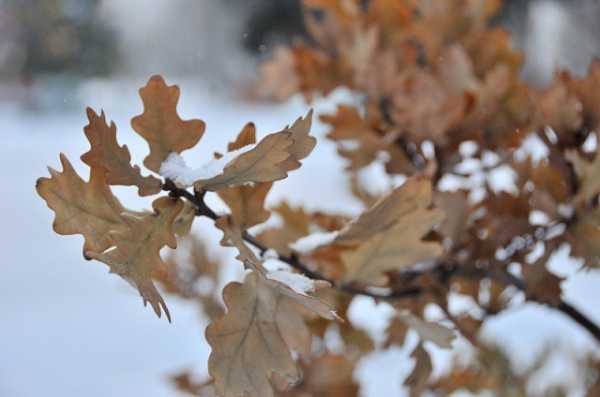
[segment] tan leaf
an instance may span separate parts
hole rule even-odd
[[[596,210],[585,214],[585,216],[580,216],[576,222],[568,228],[568,238],[572,248],[572,255],[584,259],[586,266],[596,268],[600,267],[600,212],[597,208]]]
[[[312,151],[316,142],[315,138],[308,135],[310,128],[312,116],[311,110],[305,118],[300,118],[290,127],[279,132],[267,135],[254,147],[244,152],[227,163],[221,173],[211,178],[198,180],[193,186],[198,190],[216,191],[228,187],[238,186],[250,183],[269,182],[284,179],[289,171],[297,169],[300,165],[300,160],[304,158]]]
[[[410,397],[420,397],[426,386],[433,369],[431,359],[427,351],[423,347],[422,343],[419,343],[410,356],[415,359],[415,365],[410,375],[405,380],[404,384],[410,388]]]
[[[412,212],[401,217],[396,226],[392,229],[377,235],[359,246],[356,250],[342,252],[342,258],[346,266],[345,282],[358,281],[371,284],[382,284],[384,272],[398,270],[410,265],[439,256],[443,251],[441,245],[435,242],[421,242],[422,237],[430,231],[433,226],[441,222],[444,218],[444,214],[439,210],[416,209]]]
[[[183,209],[179,213],[175,219],[173,223],[173,230],[176,235],[180,237],[186,236],[190,233],[193,222],[197,215],[197,208],[192,204],[188,201],[184,201]]]
[[[430,181],[424,178],[418,177],[409,178],[401,187],[397,188],[381,199],[369,209],[363,212],[359,217],[348,224],[340,233],[335,241],[340,244],[351,244],[367,240],[376,234],[390,229],[403,217],[413,212],[418,209],[427,208],[431,203],[432,198]]]
[[[109,233],[112,229],[116,231],[125,229],[126,225],[120,215],[125,209],[111,191],[106,182],[104,169],[92,168],[89,182],[85,182],[76,172],[64,154],[60,154],[60,160],[64,171],[60,173],[49,167],[51,178],[39,178],[36,185],[37,192],[47,203],[48,207],[54,211],[56,215],[53,225],[55,232],[63,235],[80,234],[84,236],[85,240],[83,249],[84,253],[88,251],[102,252],[113,244]]]
[[[287,388],[299,382],[301,374],[289,350],[310,351],[310,334],[298,311],[298,304],[317,313],[321,313],[321,306],[325,304],[313,298],[297,294],[282,284],[264,278],[252,271],[246,278],[243,284],[233,282],[224,288],[223,297],[228,310],[225,316],[210,325],[206,331],[206,337],[213,350],[209,359],[209,371],[215,382],[216,389],[222,397],[241,397],[245,396],[264,397],[274,397],[273,383]]]
[[[248,122],[243,128],[238,135],[235,141],[229,143],[227,149],[229,152],[234,151],[246,146],[251,145],[256,143],[256,128],[253,122]]]
[[[242,229],[246,229],[261,223],[267,221],[271,213],[264,208],[264,204],[266,197],[272,186],[272,182],[259,183],[252,187],[246,186],[241,186],[222,189],[217,192],[219,196],[227,205],[231,209],[231,214],[234,220]]]
[[[309,227],[311,223],[310,217],[301,207],[296,209],[289,206],[286,202],[283,202],[273,209],[282,219],[283,225],[279,227],[267,229],[258,235],[259,240],[278,252],[287,256],[290,252],[289,244],[309,234]]]
[[[566,154],[567,158],[573,165],[580,182],[580,188],[574,200],[575,205],[583,205],[587,203],[599,193],[600,193],[600,155],[596,155],[593,161],[589,162],[583,158],[575,151],[571,151]]]
[[[422,341],[429,341],[434,343],[439,347],[445,349],[452,349],[452,343],[455,338],[454,332],[450,329],[439,324],[432,322],[423,320],[407,311],[403,311],[398,314],[399,319],[402,321],[412,329],[416,331]]]
[[[179,116],[176,109],[180,94],[178,86],[167,86],[162,76],[156,75],[151,77],[146,86],[138,90],[144,105],[144,112],[131,120],[131,124],[134,130],[148,142],[150,149],[150,154],[144,159],[144,164],[148,169],[158,172],[162,163],[171,152],[179,153],[196,145],[204,133],[205,125],[203,121],[197,119],[191,120],[182,120]]]
[[[128,229],[110,232],[116,247],[103,252],[87,252],[88,256],[103,262],[109,266],[111,272],[117,274],[138,288],[145,304],[150,303],[159,318],[163,309],[170,322],[170,314],[163,299],[157,290],[151,278],[154,271],[164,266],[160,253],[161,248],[165,246],[175,248],[177,244],[173,228],[173,223],[184,206],[182,200],[174,200],[168,197],[157,198],[153,203],[154,212],[140,213],[126,212],[121,215],[127,223]]]
[[[92,167],[103,168],[106,172],[106,179],[109,185],[138,186],[139,196],[146,196],[159,193],[161,189],[161,181],[153,176],[142,177],[140,167],[131,165],[131,155],[126,145],[119,146],[116,137],[116,127],[113,121],[110,126],[107,124],[104,112],[99,116],[90,108],[86,108],[89,124],[84,127],[84,131],[90,143],[91,150],[81,156],[82,161]]]
[[[246,268],[252,269],[259,272],[263,272],[261,261],[248,246],[243,240],[243,231],[240,225],[236,223],[231,216],[222,216],[215,221],[215,225],[221,230],[223,231],[223,237],[221,241],[221,245],[227,247],[235,247],[238,251],[236,258],[244,264]]]
[[[522,264],[523,277],[526,285],[526,294],[535,300],[556,305],[560,304],[562,297],[562,293],[561,282],[565,279],[549,271],[546,267],[546,262],[551,252],[547,252],[541,259],[532,264]]]

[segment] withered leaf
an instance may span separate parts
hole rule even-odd
[[[172,152],[179,153],[196,145],[204,133],[205,125],[203,121],[197,119],[191,120],[182,120],[179,116],[176,109],[180,94],[179,86],[167,86],[163,78],[159,74],[151,77],[146,86],[138,90],[144,105],[144,112],[131,120],[132,128],[148,142],[150,149],[150,154],[144,159],[144,165],[149,169],[159,173],[161,164]]]
[[[159,318],[163,309],[170,322],[170,314],[163,299],[157,290],[151,278],[154,271],[164,265],[160,255],[161,248],[165,246],[176,248],[177,244],[173,227],[173,222],[184,207],[182,200],[174,200],[168,197],[157,198],[153,203],[154,212],[141,213],[125,212],[121,215],[127,224],[127,228],[123,230],[111,231],[110,235],[114,242],[115,247],[103,252],[87,252],[87,255],[108,265],[111,272],[117,274],[138,288],[145,304],[150,303]]]
[[[381,284],[386,271],[399,270],[409,265],[439,256],[443,252],[441,245],[435,242],[424,242],[420,239],[445,218],[440,210],[417,209],[412,212],[401,217],[396,226],[392,229],[378,234],[359,246],[356,250],[350,250],[342,253],[342,258],[346,266],[345,281],[358,281],[370,284]]]
[[[414,177],[409,179],[401,186],[395,189],[376,203],[369,209],[365,211],[356,219],[351,222],[341,231],[336,239],[336,243],[343,244],[351,244],[364,241],[372,237],[378,233],[388,230],[396,224],[405,216],[419,209],[427,208],[431,203],[432,198],[430,181],[421,177]]]
[[[210,325],[206,331],[206,337],[213,350],[209,359],[209,371],[215,382],[216,389],[222,397],[242,397],[247,395],[257,397],[274,397],[273,383],[287,388],[299,382],[301,374],[289,350],[308,351],[310,346],[310,335],[308,329],[302,320],[298,304],[311,311],[321,314],[323,303],[313,298],[296,294],[284,285],[262,277],[257,273],[253,272],[246,276],[244,283],[231,283],[224,288],[223,297],[228,310],[225,316]]]
[[[287,127],[282,131],[268,135],[252,148],[244,152],[227,163],[221,173],[211,178],[198,180],[194,185],[196,190],[216,191],[228,187],[238,186],[250,183],[269,182],[284,179],[289,171],[297,169],[300,165],[299,161],[309,155],[316,143],[315,138],[309,135],[312,116],[311,110],[305,118],[299,118],[291,127]]]
[[[596,155],[593,161],[589,162],[583,158],[577,153],[577,152],[571,151],[566,155],[573,165],[580,182],[580,188],[574,200],[575,205],[579,206],[588,203],[593,198],[600,193],[600,155]]]
[[[248,186],[242,186],[227,188],[218,191],[218,195],[227,205],[230,209],[234,221],[244,229],[248,228],[267,221],[271,213],[264,208],[264,204],[266,197],[272,186],[272,182],[259,183],[252,187]]]
[[[248,122],[242,129],[238,135],[235,141],[229,143],[227,149],[229,152],[237,150],[249,145],[256,143],[256,128],[253,122]]]
[[[597,208],[596,210],[586,213],[584,217],[580,217],[574,224],[569,227],[568,238],[572,247],[572,255],[583,258],[587,266],[595,268],[600,267],[600,238],[600,212]]]
[[[106,172],[106,179],[109,185],[137,186],[140,196],[146,196],[159,193],[161,189],[161,181],[153,176],[142,177],[139,166],[132,166],[130,152],[126,145],[119,146],[116,137],[116,127],[113,121],[110,126],[107,124],[104,112],[99,116],[90,108],[86,108],[89,124],[84,127],[84,131],[91,145],[91,149],[86,153],[81,156],[82,161],[92,167],[103,168]]]
[[[246,229],[258,224],[265,222],[270,216],[270,212],[264,208],[264,204],[266,197],[272,186],[272,182],[262,182],[252,186],[240,186],[221,189],[217,193],[230,209],[232,217],[235,223],[239,225],[242,229]],[[228,151],[233,151],[255,143],[256,141],[254,124],[248,123],[242,130],[234,142],[228,143]]]
[[[105,170],[98,168],[92,168],[89,182],[85,182],[76,172],[65,155],[61,154],[60,159],[63,169],[61,173],[49,167],[51,178],[41,178],[37,181],[36,188],[37,192],[46,202],[49,208],[55,212],[55,219],[53,225],[55,232],[63,235],[80,234],[84,236],[85,240],[83,252],[92,251],[101,252],[113,245],[109,232],[124,230],[126,225],[120,214],[125,210],[119,201],[112,193],[106,182]]]
[[[415,330],[423,342],[428,341],[432,342],[441,348],[446,349],[452,348],[452,342],[455,338],[454,332],[450,329],[439,324],[432,322],[423,320],[420,318],[407,311],[398,312],[398,318],[412,329]]]
[[[428,353],[423,347],[422,343],[419,343],[410,356],[415,359],[415,365],[412,372],[405,381],[404,384],[410,388],[410,397],[420,397],[426,386],[433,369],[431,359]]]

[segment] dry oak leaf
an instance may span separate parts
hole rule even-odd
[[[398,314],[398,318],[412,329],[416,331],[420,338],[423,342],[428,341],[432,342],[441,348],[446,349],[452,348],[452,343],[455,338],[454,332],[452,330],[437,323],[423,320],[420,318],[407,311],[403,311]]]
[[[419,343],[410,356],[415,359],[415,365],[410,375],[405,380],[404,384],[410,388],[410,397],[416,397],[421,396],[427,384],[433,369],[431,359],[428,353],[424,348],[422,343]]]
[[[144,112],[131,120],[132,128],[148,142],[150,149],[150,153],[144,160],[144,164],[148,169],[158,172],[163,161],[173,152],[180,153],[195,146],[203,135],[205,128],[204,122],[198,119],[188,120],[182,120],[179,116],[176,109],[180,94],[179,86],[167,86],[163,78],[158,75],[150,77],[147,85],[139,90],[140,96],[144,105]]]
[[[171,320],[170,314],[163,299],[157,290],[151,278],[153,273],[165,265],[160,255],[161,248],[165,247],[176,248],[177,244],[173,224],[184,206],[183,201],[161,196],[153,202],[153,212],[140,213],[132,212],[123,212],[122,217],[128,226],[125,230],[111,231],[110,235],[114,242],[115,247],[103,252],[88,252],[87,255],[108,265],[111,272],[119,275],[138,289],[146,305],[149,301],[158,317],[161,317],[161,307],[170,322]]]
[[[126,224],[120,215],[125,209],[111,191],[107,184],[104,170],[96,167],[91,169],[89,182],[85,182],[76,172],[65,155],[61,153],[60,158],[63,169],[61,173],[49,167],[51,178],[39,178],[36,185],[37,192],[46,202],[49,208],[55,212],[55,218],[53,226],[55,232],[62,235],[82,234],[85,239],[83,250],[84,254],[88,251],[102,252],[113,245],[109,232],[126,229]]]
[[[238,251],[236,259],[243,263],[245,267],[264,274],[264,270],[262,266],[262,262],[248,246],[243,240],[243,230],[240,225],[236,223],[234,219],[230,216],[221,216],[215,222],[215,226],[223,232],[223,237],[219,244],[225,247],[235,247]]]
[[[84,132],[90,143],[91,149],[86,153],[81,156],[82,161],[91,167],[98,167],[106,170],[106,179],[109,185],[137,186],[140,197],[159,193],[161,189],[161,181],[153,176],[142,177],[139,166],[132,166],[130,153],[126,145],[119,146],[116,137],[116,127],[114,123],[107,124],[104,112],[99,116],[90,108],[85,109],[90,123],[84,127]]]
[[[577,222],[570,226],[568,230],[568,238],[572,248],[572,255],[583,258],[586,266],[596,268],[600,267],[600,210],[596,209],[597,210],[585,213],[585,216],[579,216]]]
[[[224,188],[242,185],[250,183],[269,182],[287,178],[288,172],[300,168],[300,161],[309,155],[316,144],[316,139],[309,135],[312,117],[312,110],[303,118],[299,118],[291,127],[287,127],[276,133],[269,134],[252,148],[244,152],[227,163],[221,173],[211,178],[198,180],[193,184],[196,190],[216,191]]]
[[[272,182],[262,182],[252,186],[239,186],[222,189],[217,192],[219,196],[227,205],[231,211],[231,215],[235,223],[239,225],[242,229],[246,229],[261,223],[267,221],[271,213],[264,208],[264,204],[266,197],[272,186]],[[242,130],[234,142],[228,143],[228,151],[234,151],[246,146],[254,144],[256,141],[254,124],[248,123]]]
[[[347,269],[343,279],[347,282],[357,281],[365,283],[378,285],[385,281],[384,273],[389,271],[400,270],[404,267],[440,256],[444,250],[438,242],[424,242],[420,240],[434,227],[444,219],[444,213],[438,209],[429,210],[420,208],[400,217],[396,226],[391,229],[376,235],[362,244],[356,249],[343,252],[341,256]]]
[[[414,177],[409,179],[401,186],[395,189],[387,195],[383,197],[370,208],[364,212],[357,218],[344,227],[340,232],[335,242],[339,244],[350,244],[359,243],[367,240],[377,234],[388,230],[398,223],[401,218],[417,210],[429,207],[432,201],[432,194],[431,183],[428,179],[420,177]]]
[[[283,202],[273,209],[281,218],[283,222],[282,226],[273,228],[266,229],[257,236],[259,240],[278,252],[284,255],[289,255],[291,251],[289,244],[309,234],[310,232],[311,219],[310,215],[306,213],[302,207],[296,208],[292,208],[285,202]]]
[[[574,205],[579,206],[584,205],[590,202],[600,191],[600,155],[597,154],[592,162],[589,162],[582,157],[575,151],[568,151],[566,155],[567,159],[572,163],[579,180],[580,187],[576,196],[574,199]]]
[[[247,275],[243,284],[235,282],[226,286],[223,292],[223,298],[228,310],[225,316],[210,325],[206,331],[206,337],[213,350],[209,358],[209,372],[214,380],[217,391],[223,397],[274,397],[273,382],[285,390],[301,381],[301,372],[294,360],[290,350],[302,352],[310,351],[310,333],[301,316],[304,308],[333,320],[334,316],[323,302],[311,297],[297,294],[283,284],[264,278],[255,271]]]

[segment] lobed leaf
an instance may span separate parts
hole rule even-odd
[[[116,137],[116,127],[113,121],[107,126],[104,112],[99,116],[90,108],[86,108],[89,124],[84,127],[84,131],[91,145],[91,149],[81,156],[81,160],[91,167],[97,167],[105,170],[108,184],[113,185],[137,186],[140,197],[159,193],[161,189],[161,181],[153,176],[142,177],[140,167],[130,165],[131,157],[130,152],[126,145],[119,146]]]
[[[190,120],[182,120],[179,116],[176,109],[180,94],[178,86],[167,86],[163,78],[159,74],[150,78],[146,86],[140,89],[139,93],[144,105],[144,112],[131,120],[132,128],[149,143],[150,153],[144,160],[144,165],[149,169],[159,173],[162,162],[172,153],[180,153],[195,146],[203,135],[205,128],[204,122],[198,119]]]

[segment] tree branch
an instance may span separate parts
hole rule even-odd
[[[413,286],[382,293],[348,284],[342,284],[310,268],[300,260],[297,253],[293,252],[288,255],[277,253],[278,259],[294,268],[310,278],[316,280],[326,281],[339,291],[353,295],[361,295],[381,300],[390,301],[420,296],[431,292],[429,289],[417,286]],[[446,286],[452,277],[459,277],[478,280],[490,279],[505,285],[514,287],[521,291],[526,291],[526,285],[523,280],[507,272],[495,270],[490,268],[472,267],[466,267],[457,263],[443,262],[430,269],[410,274],[412,279],[429,272],[436,276]],[[196,207],[196,215],[206,217],[215,221],[220,217],[204,202],[205,192],[190,193],[188,190],[179,188],[170,180],[166,180],[162,187],[163,190],[168,191],[171,197],[184,197]],[[561,300],[557,307],[546,302],[535,301],[554,308],[562,312],[585,329],[600,343],[600,327],[577,309],[568,303]],[[242,238],[261,252],[262,256],[269,248],[245,230]]]

